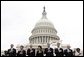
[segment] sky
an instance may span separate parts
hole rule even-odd
[[[10,44],[14,44],[14,47],[17,47],[15,46],[22,44],[20,45],[25,45],[29,43],[29,37],[31,36],[31,32],[37,22],[41,19],[44,5],[46,7],[47,17],[53,24],[58,33],[57,34],[60,38],[62,40],[62,44],[70,44],[71,46],[71,48],[75,48],[79,47],[79,48],[83,49],[83,2],[81,1],[1,1],[1,50],[8,50],[6,49],[10,48]]]

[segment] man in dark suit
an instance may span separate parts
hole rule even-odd
[[[54,49],[50,48],[50,44],[48,42],[47,46],[48,44],[48,48],[45,48],[44,54],[47,56],[53,56],[53,50]]]
[[[20,49],[17,54],[17,56],[26,56],[26,52],[23,48],[25,47],[21,45],[20,48]]]
[[[35,56],[35,49],[31,47],[33,46],[31,44],[30,47],[27,51],[27,55],[30,56]]]
[[[67,49],[64,50],[64,56],[73,56],[73,52],[71,48],[70,50],[70,44],[69,46],[68,44]]]
[[[12,48],[8,49],[8,56],[16,56],[16,49],[12,47],[14,46],[13,44],[10,45],[11,47]]]
[[[55,52],[56,56],[63,56],[63,50],[64,49],[60,48],[60,43],[57,43],[57,49],[56,47]]]

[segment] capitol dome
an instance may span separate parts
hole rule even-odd
[[[36,23],[34,28],[33,29],[31,33],[33,34],[29,37],[30,43],[31,44],[44,44],[48,43],[53,40],[60,40],[60,39],[57,35],[57,30],[55,29],[53,23],[52,25],[52,21],[51,23],[46,16],[47,12],[46,14],[45,8],[45,6],[42,14],[42,18]]]
[[[45,26],[54,28],[54,25],[47,19],[41,19],[36,23],[35,27],[38,27]]]

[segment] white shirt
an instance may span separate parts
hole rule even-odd
[[[79,54],[76,50],[75,55],[76,56],[82,56],[84,55],[80,52]]]
[[[60,47],[57,48],[59,52],[61,52]]]
[[[48,52],[51,52],[50,48],[48,48]]]
[[[33,52],[32,48],[30,48],[30,53]]]
[[[13,48],[9,48],[12,50],[9,52],[13,52]]]
[[[71,52],[68,48],[67,51],[67,52]]]
[[[60,50],[60,48],[57,49]]]
[[[23,50],[21,50],[20,54],[23,54]]]

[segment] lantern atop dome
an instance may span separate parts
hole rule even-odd
[[[47,19],[46,14],[47,14],[45,10],[45,5],[43,8],[42,19]]]

